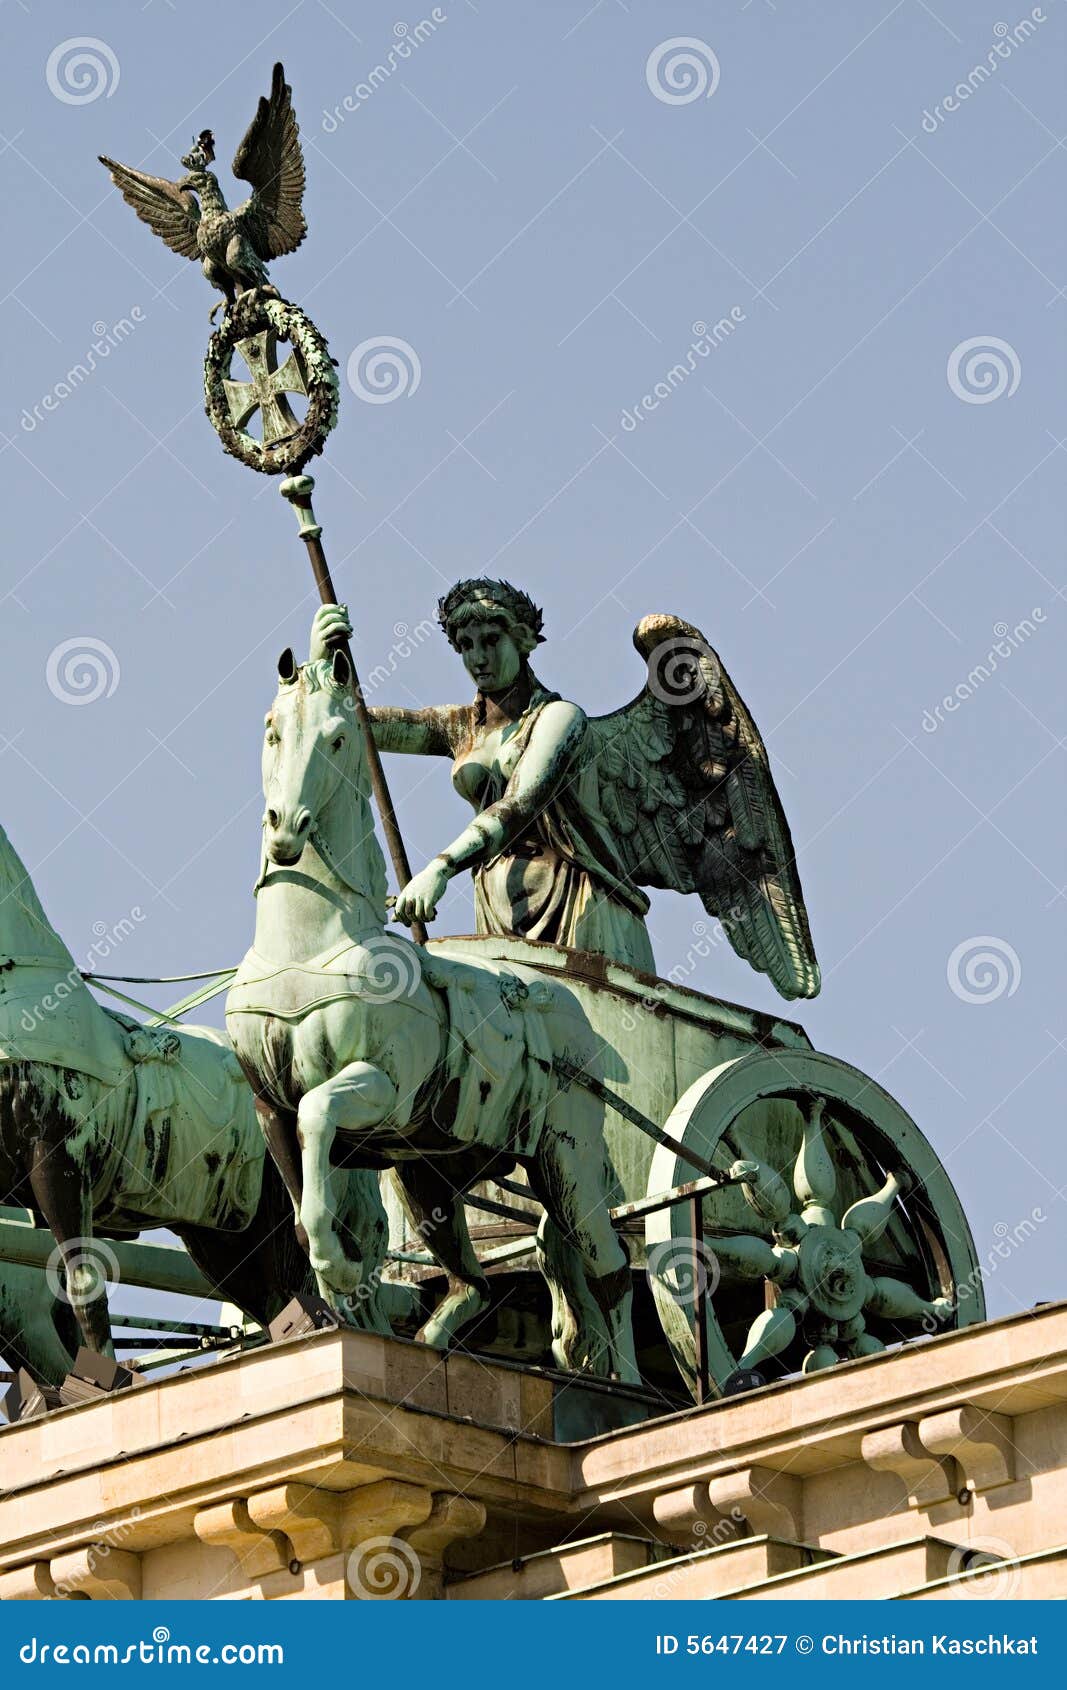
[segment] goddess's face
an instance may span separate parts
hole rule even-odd
[[[496,620],[472,620],[458,630],[456,644],[467,671],[480,691],[490,695],[506,691],[517,680],[522,664],[522,655],[504,624]]]

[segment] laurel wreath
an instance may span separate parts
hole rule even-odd
[[[251,468],[265,474],[286,475],[298,474],[309,459],[321,453],[338,416],[339,386],[336,369],[324,337],[304,312],[287,301],[250,290],[227,307],[218,329],[212,334],[205,360],[205,410],[226,451]],[[278,341],[293,345],[308,394],[308,409],[296,432],[268,446],[232,423],[223,381],[230,378],[233,356],[239,341],[265,329],[272,329]]]

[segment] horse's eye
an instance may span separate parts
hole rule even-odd
[[[331,751],[335,753],[339,752],[345,743],[345,736],[340,733],[332,742],[331,747]]]

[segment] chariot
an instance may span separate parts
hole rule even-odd
[[[488,960],[563,983],[601,1042],[598,1076],[556,1063],[561,1084],[593,1086],[606,1105],[604,1130],[615,1181],[612,1216],[629,1252],[635,1283],[634,1325],[643,1378],[670,1398],[686,1387],[697,1400],[869,1354],[907,1340],[983,1320],[983,1291],[970,1230],[950,1178],[920,1128],[876,1080],[834,1057],[815,1051],[798,1023],[729,1003],[589,954],[513,939],[472,936],[431,941],[430,952],[470,960]],[[541,1282],[530,1266],[539,1207],[522,1184],[510,1181],[478,1187],[468,1198],[476,1250],[496,1289],[489,1345],[535,1358],[543,1325]],[[417,1283],[437,1273],[409,1238],[397,1204],[392,1212],[395,1271]]]

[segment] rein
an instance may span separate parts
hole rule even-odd
[[[149,1025],[178,1022],[183,1015],[218,996],[227,989],[238,971],[235,967],[223,970],[164,977],[141,977],[107,976],[81,971],[82,979],[149,1017]],[[210,983],[164,1010],[158,1010],[123,992],[116,989],[115,981],[122,984],[163,984],[204,979]]]

